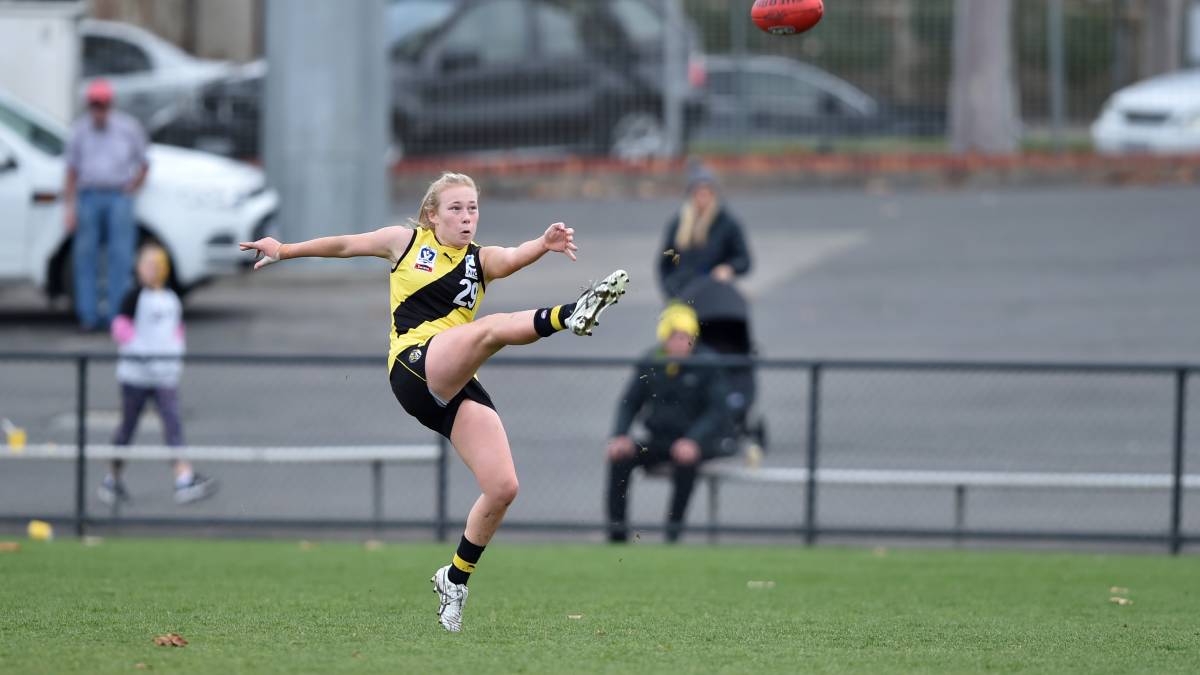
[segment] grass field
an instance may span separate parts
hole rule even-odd
[[[514,672],[1112,672],[1196,672],[1200,661],[1200,558],[1186,557],[762,547],[690,547],[497,544],[487,551],[472,582],[464,633],[450,636],[434,623],[436,602],[427,578],[449,555],[448,546],[391,543],[375,549],[349,543],[143,540],[108,540],[90,547],[68,540],[44,544],[24,542],[19,552],[0,553],[0,673],[252,672],[469,673]],[[185,648],[157,647],[152,638],[174,630],[191,642]],[[1109,601],[1114,594],[1133,600],[1128,606]]]

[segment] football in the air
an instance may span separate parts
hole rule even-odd
[[[758,27],[764,31],[776,35],[788,35],[807,32],[823,18],[824,8],[823,0],[755,0],[751,10],[751,18]]]

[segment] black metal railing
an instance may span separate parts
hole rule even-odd
[[[722,367],[752,367],[760,375],[785,372],[804,386],[806,402],[804,429],[794,429],[795,446],[802,446],[806,476],[802,486],[804,494],[799,527],[746,524],[717,525],[711,517],[708,532],[797,535],[810,545],[823,536],[858,536],[943,537],[955,540],[967,539],[1154,542],[1163,544],[1174,554],[1188,544],[1200,541],[1200,535],[1186,533],[1184,519],[1185,469],[1189,377],[1200,369],[1196,364],[1153,364],[969,361],[932,361],[728,358],[713,363]],[[818,518],[822,489],[824,420],[829,403],[824,402],[829,376],[849,373],[886,374],[890,373],[1090,376],[1105,375],[1160,378],[1171,383],[1169,505],[1164,528],[1152,532],[967,528],[964,522],[965,485],[956,485],[953,528],[823,524]],[[87,504],[89,373],[95,363],[113,363],[118,356],[111,353],[0,352],[0,367],[19,361],[73,365],[75,434],[74,509],[68,521],[81,536],[93,525],[113,525],[239,527],[303,527],[428,528],[439,541],[463,522],[450,516],[447,504],[448,480],[448,444],[440,436],[430,439],[438,444],[434,514],[430,519],[388,519],[383,516],[383,485],[381,463],[372,462],[371,519],[175,517],[105,518],[89,514]],[[188,354],[187,364],[257,367],[382,368],[379,356]],[[625,358],[500,357],[488,361],[487,369],[538,369],[539,373],[560,369],[628,370],[636,361]],[[506,529],[596,531],[606,527],[602,521],[550,519],[505,522]],[[0,379],[0,402],[22,396],[15,386]],[[17,523],[44,514],[0,514],[0,522]],[[0,507],[4,507],[4,476],[0,472]],[[655,531],[657,526],[642,525],[639,529]],[[803,381],[794,375],[807,374]]]

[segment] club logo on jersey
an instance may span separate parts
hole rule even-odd
[[[430,246],[426,245],[418,250],[416,262],[414,266],[416,269],[428,272],[433,272],[436,259],[436,250]]]
[[[465,259],[465,278],[478,281],[478,276],[475,257],[475,254],[468,254]]]
[[[414,364],[419,361],[422,355],[422,351],[419,349],[415,349],[410,351],[407,358],[410,364]]]

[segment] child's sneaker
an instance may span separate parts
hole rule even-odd
[[[178,504],[190,504],[210,497],[217,492],[218,484],[216,480],[197,473],[193,475],[192,480],[185,484],[175,486],[174,500]]]
[[[117,480],[108,475],[97,488],[97,496],[100,501],[107,505],[113,505],[130,501],[130,497],[122,482]]]

